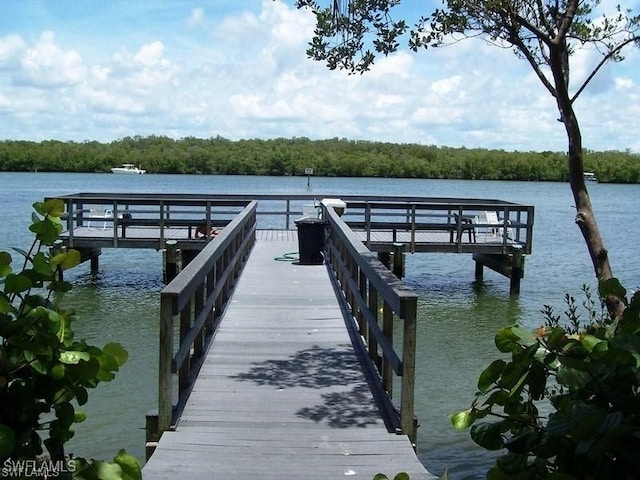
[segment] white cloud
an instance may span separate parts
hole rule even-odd
[[[193,9],[190,16],[186,21],[186,25],[190,28],[198,28],[204,26],[205,13],[203,8],[199,7]]]
[[[553,100],[529,66],[510,52],[471,39],[450,47],[414,53],[405,50],[376,60],[372,70],[362,76],[330,71],[322,64],[308,59],[305,53],[315,24],[310,12],[297,10],[282,1],[265,0],[235,3],[229,12],[208,3],[206,12],[195,0],[180,0],[163,11],[164,24],[154,25],[150,17],[129,26],[129,34],[114,38],[107,33],[102,38],[96,31],[48,32],[45,25],[37,26],[35,38],[19,29],[0,38],[0,107],[6,118],[5,138],[51,138],[57,131],[64,139],[108,141],[125,135],[222,136],[234,139],[282,136],[333,137],[474,147],[534,150],[565,150],[566,143]],[[637,106],[640,93],[636,67],[638,55],[631,51],[626,63],[608,65],[591,88],[576,104],[587,148],[622,149],[638,146]],[[572,85],[585,75],[595,59],[593,52],[581,52],[575,59]],[[104,24],[115,19],[95,18]]]
[[[22,51],[26,48],[27,44],[20,35],[15,34],[11,34],[4,37],[0,39],[0,63],[6,62],[15,57]]]
[[[40,39],[34,46],[27,48],[21,59],[22,71],[22,80],[30,85],[42,88],[54,88],[64,86],[71,86],[83,82],[86,78],[86,68],[79,54],[73,49],[65,50],[56,45],[54,32],[46,31],[41,35]]]
[[[148,67],[158,65],[166,62],[163,60],[164,46],[161,41],[155,41],[151,43],[142,46],[134,56],[133,59],[135,62]]]

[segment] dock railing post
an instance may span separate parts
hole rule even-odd
[[[417,301],[416,297],[407,298],[403,301],[401,317],[404,323],[403,337],[402,372],[402,383],[400,405],[400,422],[403,433],[406,434],[415,446],[417,437],[417,424],[414,417],[415,362],[416,338],[417,327],[416,325],[417,311]]]
[[[159,379],[158,402],[158,437],[163,432],[170,429],[172,421],[173,398],[172,389],[173,380],[172,375],[173,343],[173,302],[171,297],[161,295],[161,300],[160,323],[159,328],[160,332],[159,345]]]

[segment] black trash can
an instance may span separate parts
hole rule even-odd
[[[304,265],[318,265],[323,263],[324,259],[322,252],[324,245],[325,228],[327,223],[325,220],[314,218],[302,218],[295,221],[298,233],[299,259],[299,264]]]

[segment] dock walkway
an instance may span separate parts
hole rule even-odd
[[[378,473],[384,473],[391,478],[400,471],[407,472],[412,480],[433,479],[417,458],[407,436],[389,433],[362,368],[363,354],[352,346],[353,329],[347,321],[325,265],[300,265],[277,258],[298,249],[296,231],[262,231],[258,237],[175,430],[164,432],[155,451],[143,469],[144,480],[176,479],[288,479],[325,480],[343,478],[372,479]]]

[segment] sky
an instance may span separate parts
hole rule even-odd
[[[233,140],[303,137],[314,139],[335,138],[457,147],[529,151],[566,151],[566,135],[553,99],[526,63],[511,52],[472,38],[448,47],[414,53],[406,49],[376,60],[371,71],[360,76],[332,70],[305,55],[314,27],[314,17],[309,12],[295,9],[293,1],[275,0],[0,0],[0,140],[114,141],[128,136],[221,137]],[[575,105],[586,149],[640,152],[640,48],[628,48],[624,63],[606,65]],[[572,85],[578,85],[597,60],[594,51],[576,53],[572,69]],[[429,14],[431,1],[405,0],[401,15]],[[604,9],[615,2],[603,0]],[[423,11],[411,11],[418,4]]]

